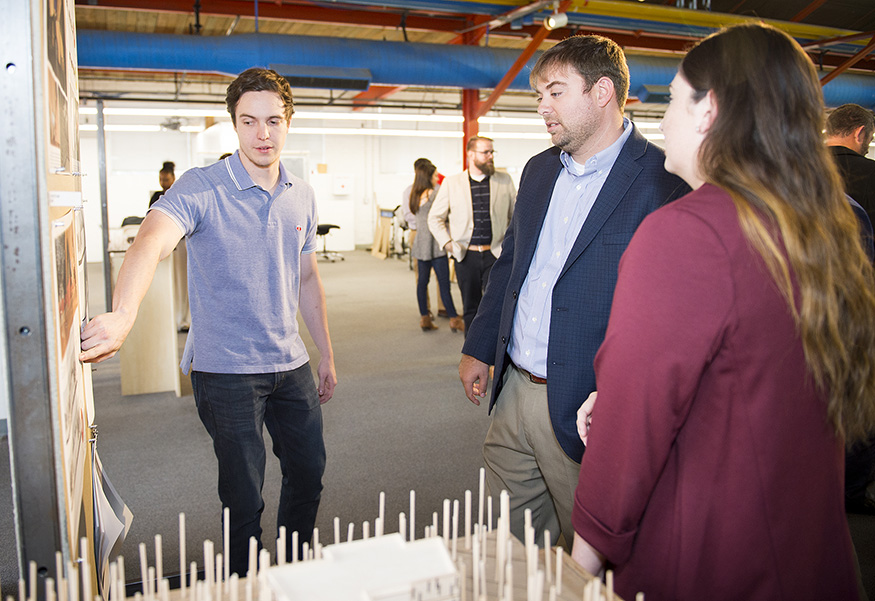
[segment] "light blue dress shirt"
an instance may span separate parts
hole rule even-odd
[[[585,165],[578,164],[564,151],[559,154],[563,167],[558,176],[529,270],[520,292],[513,323],[511,339],[508,349],[509,356],[515,365],[539,377],[547,377],[547,357],[553,289],[584,223],[623,146],[633,131],[631,122],[624,118],[623,124],[624,132],[613,144],[588,159]]]

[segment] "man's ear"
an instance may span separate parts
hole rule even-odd
[[[864,128],[862,125],[854,130],[853,138],[858,144],[862,146],[864,140],[865,133]]]
[[[613,81],[610,78],[602,76],[594,85],[597,90],[597,103],[600,108],[606,107],[609,103],[614,101],[615,97],[615,93]]]

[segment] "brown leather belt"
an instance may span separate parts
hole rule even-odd
[[[468,251],[483,252],[488,251],[491,249],[491,245],[473,245],[468,247]]]
[[[537,376],[526,370],[521,368],[512,362],[511,361],[511,365],[518,371],[522,374],[531,382],[537,384],[546,385],[548,379]]]

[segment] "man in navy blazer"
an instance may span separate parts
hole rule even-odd
[[[531,158],[522,173],[515,211],[483,299],[463,348],[459,371],[468,398],[477,405],[486,392],[489,365],[495,365],[490,411],[494,414],[483,450],[488,487],[494,496],[505,488],[510,495],[512,533],[524,539],[524,511],[530,508],[537,541],[542,544],[545,530],[550,530],[551,545],[559,542],[560,530],[569,549],[573,539],[571,512],[584,447],[576,431],[576,412],[596,386],[592,363],[606,331],[620,257],[643,218],[665,203],[686,193],[690,189],[678,178],[665,172],[663,151],[648,142],[623,114],[628,87],[628,71],[622,50],[612,40],[594,35],[568,38],[543,54],[532,71],[531,82],[538,95],[538,112],[544,119],[555,146]]]

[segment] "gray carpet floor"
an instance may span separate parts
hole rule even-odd
[[[476,408],[465,398],[456,372],[463,335],[451,333],[446,319],[437,319],[440,329],[426,334],[419,329],[413,277],[406,260],[380,260],[363,251],[345,253],[346,261],[331,263],[320,261],[320,271],[325,286],[339,382],[334,398],[323,407],[328,458],[322,503],[317,521],[321,541],[333,541],[333,518],[340,518],[343,537],[350,522],[356,524],[356,538],[360,538],[362,521],[373,523],[378,514],[379,492],[386,492],[387,531],[396,531],[398,512],[408,512],[409,490],[416,490],[416,531],[431,521],[432,511],[441,512],[443,499],[464,499],[464,490],[477,491],[482,444],[489,421],[484,404]],[[173,393],[121,396],[118,359],[99,365],[94,373],[94,392],[99,433],[98,452],[111,480],[134,514],[133,526],[122,548],[129,581],[139,580],[139,543],[146,543],[150,564],[154,561],[154,535],[163,535],[164,574],[178,573],[178,513],[187,514],[187,559],[202,562],[204,539],[221,542],[220,507],[216,491],[216,469],[210,440],[199,421],[191,394],[177,398]],[[3,598],[16,595],[18,574],[7,444],[0,444],[0,578]],[[875,600],[875,516],[848,516],[869,595]],[[268,453],[263,524],[266,547],[274,554],[275,514],[281,476],[275,459]],[[318,356],[309,338],[304,337],[313,358]],[[454,285],[457,308],[462,308]]]

